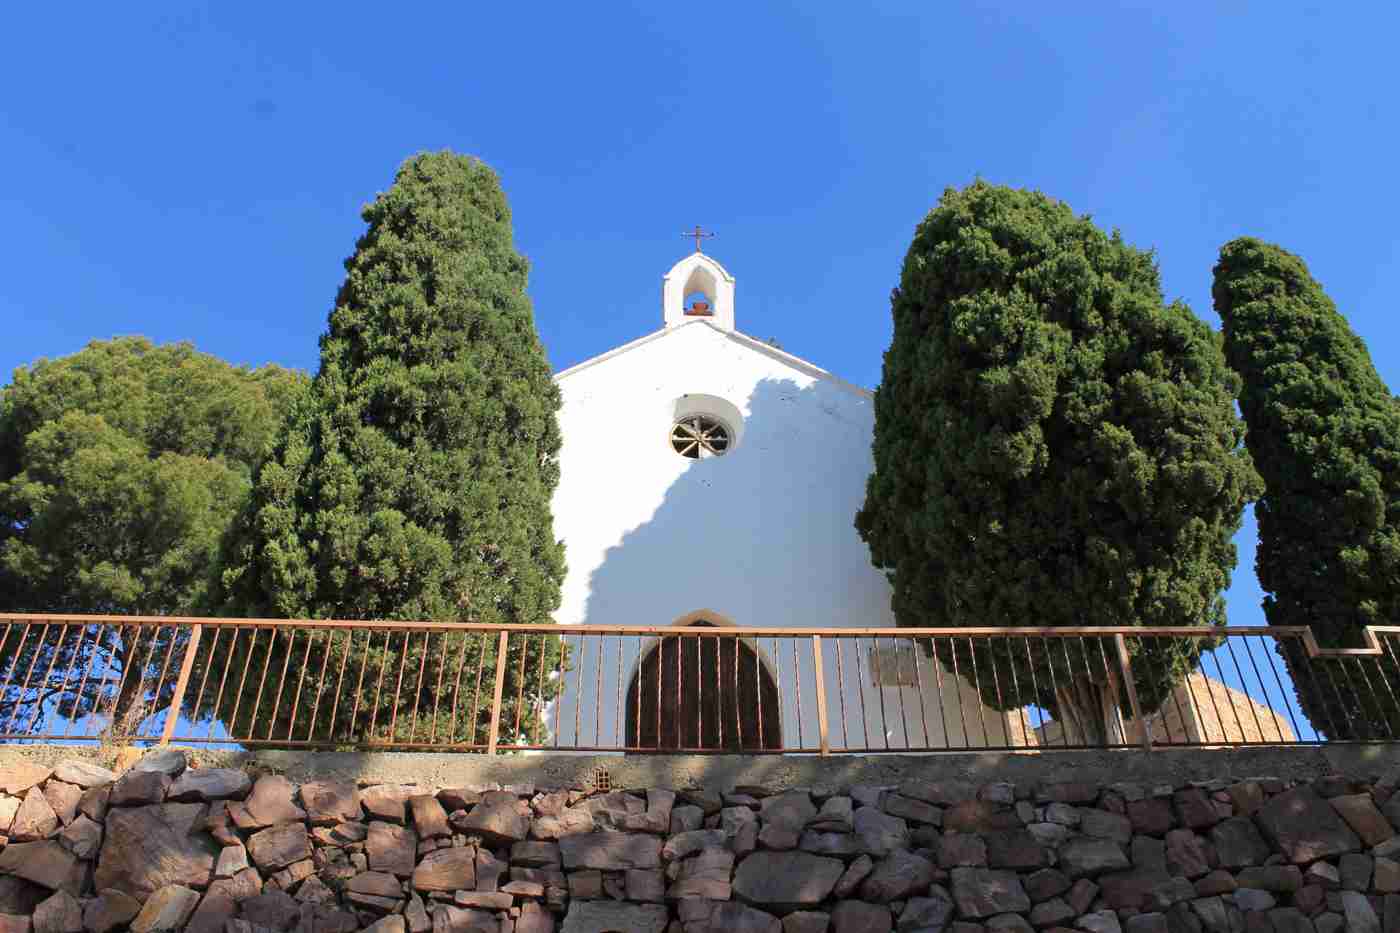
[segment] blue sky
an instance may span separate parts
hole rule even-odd
[[[315,368],[318,336],[361,224],[358,213],[410,152],[446,147],[480,156],[500,172],[513,206],[517,244],[533,263],[531,285],[540,333],[557,368],[573,364],[658,327],[661,274],[690,247],[678,234],[699,222],[719,235],[706,246],[736,275],[738,326],[854,381],[873,387],[890,331],[887,298],[914,227],[945,187],[975,178],[1041,189],[1159,254],[1167,297],[1180,297],[1214,325],[1208,286],[1218,246],[1243,233],[1273,240],[1302,255],[1368,344],[1386,382],[1400,385],[1400,352],[1393,338],[1400,246],[1393,172],[1400,122],[1393,44],[1400,17],[1394,5],[1194,4],[907,4],[761,3],[532,5],[150,4],[95,7],[27,3],[7,11],[0,102],[0,256],[1,374],[39,356],[72,353],[92,338],[134,333],[185,341],[235,362]],[[1235,623],[1261,623],[1247,527],[1230,605]]]

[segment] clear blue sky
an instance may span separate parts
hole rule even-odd
[[[983,178],[1043,190],[1159,253],[1165,289],[1215,325],[1208,289],[1218,246],[1241,233],[1271,239],[1304,256],[1369,346],[1388,384],[1400,384],[1394,318],[1400,254],[1394,174],[1400,130],[1394,43],[1400,21],[1395,5],[1176,3],[1046,5],[766,3],[325,5],[240,3],[201,7],[148,3],[95,5],[19,4],[6,12],[6,53],[0,60],[0,213],[1,372],[120,333],[186,341],[235,362],[315,368],[318,336],[361,225],[358,212],[412,151],[446,147],[480,156],[500,172],[513,206],[517,244],[533,263],[531,287],[540,332],[555,366],[568,366],[658,327],[660,275],[690,247],[678,234],[698,222],[720,234],[707,247],[736,275],[738,326],[858,383],[874,386],[890,330],[887,298],[914,227],[945,187]],[[1261,623],[1249,526],[1230,602],[1235,623]]]

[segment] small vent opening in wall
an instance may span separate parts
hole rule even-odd
[[[607,769],[600,767],[594,769],[589,782],[591,787],[600,791],[610,791],[612,788],[610,774]]]

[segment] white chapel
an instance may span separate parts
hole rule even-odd
[[[595,683],[566,682],[553,729],[565,747],[815,748],[818,714],[811,693],[814,659],[810,643],[761,637],[722,648],[703,637],[703,627],[868,629],[894,627],[889,586],[852,524],[872,468],[873,394],[736,328],[736,280],[721,264],[698,249],[667,271],[662,284],[662,328],[561,372],[561,479],[553,500],[555,534],[565,542],[568,568],[557,622],[580,625],[696,626],[698,638],[665,639],[658,648],[579,638],[583,669],[599,671]],[[927,657],[887,638],[826,644],[824,670],[832,747],[869,749],[1023,744],[1010,718],[983,708],[967,684],[935,670]]]

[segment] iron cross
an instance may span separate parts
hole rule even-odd
[[[714,232],[704,233],[700,225],[696,225],[694,231],[681,234],[687,237],[694,237],[696,241],[696,252],[703,252],[701,248],[701,241],[705,238],[711,238],[715,236]]]

